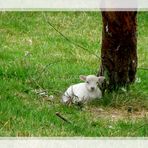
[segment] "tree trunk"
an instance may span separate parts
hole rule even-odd
[[[102,40],[101,59],[101,63],[100,70],[98,74],[99,75],[104,75],[106,76],[109,83],[108,87],[110,90],[115,89],[128,84],[134,82],[135,78],[136,71],[137,65],[137,36],[136,32],[137,22],[137,17],[136,19],[137,12],[134,12],[130,11],[132,12],[102,12],[103,25]]]

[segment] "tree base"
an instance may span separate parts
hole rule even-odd
[[[137,12],[102,12],[103,24],[102,42],[101,57],[101,63],[100,70],[98,74],[100,76],[105,76],[108,82],[108,89],[111,89],[110,90],[125,86],[133,82],[134,82],[136,73],[137,65],[137,39],[136,28],[137,24],[136,23],[137,21],[136,16]]]

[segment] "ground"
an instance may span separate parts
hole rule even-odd
[[[1,12],[0,15],[0,97],[0,136],[109,136],[137,136],[139,137],[148,136],[148,52],[147,48],[148,40],[148,12],[138,12],[138,66],[136,78],[136,82],[127,90],[123,88],[117,92],[106,94],[101,100],[97,100],[81,107],[75,105],[69,106],[65,106],[60,103],[60,100],[63,93],[69,85],[80,82],[79,75],[96,74],[100,63],[101,35],[102,22],[100,12]],[[66,39],[50,26],[50,22],[54,27],[65,35],[68,39]],[[69,123],[63,120],[56,115],[57,111],[58,112],[71,123]],[[84,49],[79,46],[85,47]]]

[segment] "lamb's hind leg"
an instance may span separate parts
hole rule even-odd
[[[62,98],[61,102],[64,104],[68,105],[72,104],[72,97],[68,95],[63,95]]]

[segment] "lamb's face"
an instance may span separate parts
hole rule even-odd
[[[98,86],[99,84],[100,86],[101,81],[104,81],[105,77],[101,76],[102,77],[98,77],[94,75],[90,75],[86,76],[80,76],[80,79],[84,81],[85,81],[86,85],[86,88],[90,91],[92,92],[96,90]]]

